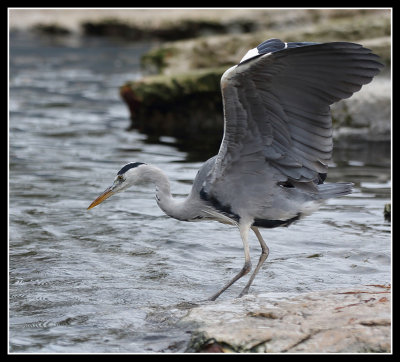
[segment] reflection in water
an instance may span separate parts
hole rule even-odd
[[[216,223],[186,223],[168,218],[156,206],[153,189],[138,187],[107,201],[90,211],[85,210],[95,196],[109,184],[123,164],[135,161],[154,163],[170,175],[173,194],[181,198],[190,191],[191,183],[203,161],[213,152],[192,156],[170,144],[169,138],[162,144],[146,143],[146,136],[127,131],[129,113],[118,95],[118,86],[138,76],[139,55],[150,45],[142,44],[116,44],[93,38],[76,39],[70,44],[45,43],[27,34],[12,34],[10,46],[9,253],[9,340],[11,352],[120,352],[183,351],[190,336],[189,327],[176,324],[192,303],[199,303],[217,290],[242,267],[244,253],[236,228]],[[383,217],[383,207],[390,199],[390,148],[388,144],[337,144],[328,181],[353,181],[356,189],[352,195],[330,201],[314,214],[288,228],[261,231],[272,252],[253,285],[251,293],[288,294],[360,284],[389,284],[391,265],[390,225]],[[236,298],[246,280],[225,293],[221,298]],[[260,253],[257,241],[253,237],[250,241],[253,264]]]

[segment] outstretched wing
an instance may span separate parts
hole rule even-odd
[[[330,104],[345,98],[360,90],[361,86],[370,82],[383,66],[376,60],[380,58],[361,45],[347,42],[317,43],[285,43],[277,39],[270,39],[248,52],[239,64],[227,70],[221,80],[225,121],[224,136],[218,155],[204,185],[204,191],[211,193],[220,187],[226,173],[232,174],[237,166],[240,173],[240,160],[249,160],[254,154],[259,158],[261,153],[268,165],[279,171],[283,180],[290,180],[300,183],[313,183],[319,175],[327,172],[327,165],[332,153],[332,124],[330,112]]]

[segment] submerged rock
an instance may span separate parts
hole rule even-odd
[[[265,295],[256,296],[248,295],[242,298],[226,301],[214,302],[192,309],[182,322],[197,323],[197,329],[192,332],[192,338],[187,352],[236,352],[291,353],[363,353],[368,352],[391,353],[391,294],[389,285],[369,285],[350,289],[341,289],[308,293],[291,298],[273,299]]]

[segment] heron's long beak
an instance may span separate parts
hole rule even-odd
[[[96,206],[111,196],[115,193],[112,189],[113,189],[112,185],[111,187],[107,188],[102,194],[93,201],[87,209],[89,210],[90,209]]]

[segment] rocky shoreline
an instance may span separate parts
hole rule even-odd
[[[236,299],[218,302],[213,302],[194,308],[182,319],[181,323],[197,323],[197,328],[192,333],[192,338],[186,352],[221,353],[391,353],[391,285],[368,285],[351,288],[305,293],[292,298],[272,299],[266,294],[256,296],[250,295]]]

